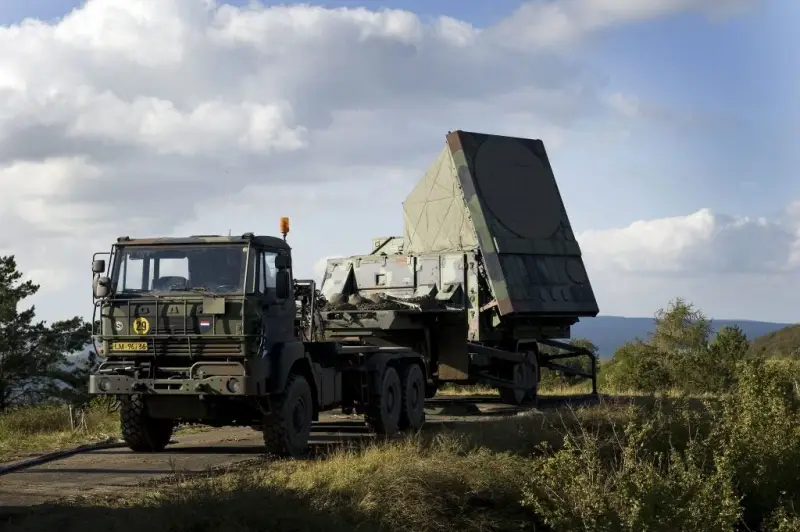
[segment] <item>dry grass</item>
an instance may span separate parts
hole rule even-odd
[[[407,531],[536,530],[534,513],[522,504],[524,480],[529,479],[537,456],[563,445],[565,434],[578,431],[610,435],[615,427],[628,422],[641,406],[654,405],[654,400],[634,402],[616,399],[594,407],[563,408],[481,423],[469,422],[395,441],[337,450],[323,459],[308,461],[279,461],[192,479],[177,477],[159,486],[138,489],[123,496],[99,500],[93,496],[61,503],[52,512],[38,513],[9,524],[7,531],[76,530],[87,532],[104,530],[135,531],[146,518],[149,531],[188,531],[327,530],[394,530]]]
[[[198,478],[177,477],[150,487],[133,488],[122,496],[99,498],[95,496],[60,502],[46,512],[37,511],[7,523],[7,532],[62,530],[135,532],[145,523],[149,532],[176,532],[296,530],[343,531],[347,530],[450,531],[664,531],[727,532],[739,530],[798,530],[800,495],[800,423],[797,405],[787,397],[785,385],[763,370],[750,370],[738,391],[714,401],[677,394],[614,396],[593,407],[560,408],[484,422],[461,423],[400,440],[338,450],[323,458],[306,461],[267,461]],[[476,395],[474,388],[460,395]]]
[[[54,512],[36,514],[7,526],[7,531],[80,530],[84,532],[115,530],[122,532],[138,530],[145,521],[149,531],[193,531],[325,530],[329,531],[380,530],[426,531],[431,530],[522,530],[532,516],[522,508],[519,479],[528,472],[528,461],[512,454],[497,456],[485,450],[467,451],[450,439],[425,447],[413,440],[371,447],[363,451],[342,451],[322,462],[276,462],[253,469],[188,481],[177,480],[159,488],[139,491],[131,496],[99,501],[87,498],[64,505]]]
[[[628,406],[615,403],[592,409],[584,408],[507,418],[485,423],[467,423],[444,431],[430,432],[390,442],[340,449],[321,460],[264,462],[261,466],[191,479],[178,477],[161,485],[98,501],[94,496],[62,503],[52,512],[35,514],[8,525],[7,531],[76,530],[87,532],[104,530],[135,531],[146,518],[149,531],[195,531],[318,530],[338,531],[363,530],[439,531],[458,530],[531,530],[533,514],[522,506],[522,479],[530,477],[531,456],[543,442],[554,447],[562,443],[564,426],[582,423],[590,427],[607,414],[608,419],[624,417]]]
[[[493,397],[498,396],[498,389],[484,385],[471,385],[463,386],[447,384],[442,387],[437,393],[437,397],[465,396],[488,397]],[[538,391],[542,395],[581,395],[591,393],[591,383],[587,381],[573,386],[556,386],[550,385],[542,388]]]
[[[437,397],[462,396],[497,396],[498,392],[496,388],[483,385],[457,386],[456,385],[446,384],[439,389],[437,393]]]
[[[68,408],[62,405],[48,405],[14,410],[0,416],[0,462],[5,462],[78,445],[119,437],[119,422],[118,415],[102,408],[91,408],[86,415],[86,430],[71,430]]]
[[[12,410],[0,416],[0,463],[13,461],[84,444],[120,438],[119,412],[109,410],[105,405],[98,404],[87,410],[85,427],[75,430],[71,429],[68,408],[63,405],[47,405]],[[177,429],[182,433],[203,432],[208,428],[188,426]]]

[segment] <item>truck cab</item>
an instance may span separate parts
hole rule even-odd
[[[277,344],[299,343],[294,331],[294,306],[290,247],[281,239],[247,234],[240,237],[199,236],[186,238],[132,239],[125,237],[118,239],[110,254],[111,271],[109,277],[98,276],[105,270],[103,261],[95,261],[93,268],[98,275],[94,283],[97,319],[96,339],[108,360],[104,369],[126,367],[129,374],[105,377],[93,376],[89,383],[100,391],[126,392],[133,388],[145,388],[154,393],[165,390],[190,392],[200,384],[219,394],[241,394],[256,386],[248,373],[248,355],[259,356]],[[137,378],[146,375],[148,382],[136,382]],[[193,378],[208,375],[202,383]]]
[[[108,276],[106,261],[93,257],[94,341],[103,362],[89,378],[90,394],[117,396],[120,403],[122,435],[132,450],[157,451],[166,447],[177,423],[200,423],[213,426],[242,425],[262,429],[267,450],[276,454],[300,455],[307,447],[311,424],[322,410],[349,404],[368,414],[390,365],[398,361],[417,361],[424,379],[424,366],[419,356],[406,350],[353,349],[338,343],[317,341],[314,331],[322,325],[314,319],[314,303],[318,294],[313,281],[294,281],[292,274],[291,249],[285,239],[289,221],[280,222],[284,238],[253,235],[134,239],[120,236],[108,254]],[[395,431],[401,420],[399,391],[396,412],[389,411],[390,419],[373,419],[373,425]],[[419,426],[421,405],[411,415],[409,426]]]

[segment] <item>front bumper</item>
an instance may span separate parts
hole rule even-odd
[[[112,375],[90,375],[89,380],[89,393],[93,395],[120,395],[143,394],[176,395],[211,395],[242,396],[247,395],[250,383],[248,377],[227,375],[223,376],[212,376],[200,379],[139,379],[131,376],[110,374]]]

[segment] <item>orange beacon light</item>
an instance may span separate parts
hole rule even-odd
[[[290,221],[289,217],[281,217],[279,224],[279,230],[285,239],[287,234],[290,232]]]

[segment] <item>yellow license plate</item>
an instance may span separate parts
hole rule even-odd
[[[145,342],[112,342],[111,346],[111,350],[116,351],[148,351],[148,344]]]

